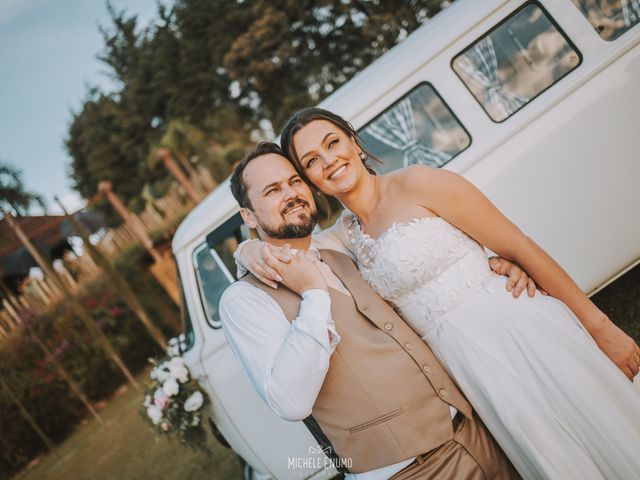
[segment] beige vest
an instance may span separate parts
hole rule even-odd
[[[437,448],[454,437],[449,404],[469,419],[472,415],[471,407],[425,343],[366,283],[349,257],[331,250],[321,250],[322,259],[343,282],[354,298],[330,288],[332,316],[341,339],[331,357],[329,369],[312,411],[312,415],[332,445],[336,454],[342,458],[351,458],[351,472],[363,472],[390,465]],[[297,294],[282,286],[275,290],[265,286],[249,274],[243,279],[266,292],[279,304],[288,320],[293,321],[298,313],[301,299]]]

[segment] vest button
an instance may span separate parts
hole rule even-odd
[[[440,388],[439,391],[439,395],[442,397],[446,397],[448,392],[447,391],[445,388]]]
[[[425,364],[422,368],[425,373],[430,373],[431,371],[431,367],[429,365]]]
[[[412,348],[412,344],[410,343],[405,343],[405,345],[404,346],[406,350],[411,350]]]
[[[393,329],[393,324],[389,322],[384,324],[384,329],[387,331],[389,331]]]

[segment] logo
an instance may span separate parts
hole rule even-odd
[[[309,449],[309,455],[318,454],[326,454],[324,455],[330,456],[332,452],[331,446],[324,447],[323,449],[321,445],[316,446],[318,447],[310,446]]]
[[[308,469],[317,470],[321,468],[327,469],[334,467],[337,469],[343,468],[350,469],[353,463],[351,458],[342,458],[335,454],[330,445],[325,447],[321,445],[309,446],[308,451],[308,457],[288,457],[288,469],[295,469],[306,470]],[[300,473],[303,474],[302,470]]]

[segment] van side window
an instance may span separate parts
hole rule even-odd
[[[244,225],[239,214],[236,214],[208,235],[205,242],[197,247],[193,253],[193,259],[201,302],[207,322],[212,328],[220,328],[221,324],[219,316],[219,301],[224,291],[235,279],[236,268],[233,253],[241,240],[247,238],[248,231]]]
[[[571,0],[587,19],[602,38],[609,41],[617,38],[625,32],[640,22],[640,0]]]
[[[541,6],[536,2],[528,2],[453,59],[452,68],[493,121],[501,123],[578,66],[581,62],[581,54]]]
[[[358,131],[366,150],[383,162],[371,162],[371,166],[379,173],[384,173],[414,164],[423,164],[439,167],[445,164],[471,144],[471,137],[430,83],[421,83]]]

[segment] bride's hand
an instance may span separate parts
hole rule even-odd
[[[289,244],[286,244],[282,247],[278,247],[262,241],[251,241],[242,246],[239,256],[241,264],[260,281],[273,288],[277,288],[277,282],[282,282],[282,278],[278,270],[280,263],[289,263],[292,257]]]
[[[520,266],[512,262],[501,257],[496,257],[489,258],[489,264],[492,270],[499,275],[508,276],[508,280],[506,288],[508,292],[512,292],[514,298],[518,298],[522,292],[526,289],[529,296],[532,297],[535,295],[536,287],[535,283]],[[542,294],[546,294],[546,292],[541,291]]]
[[[631,380],[638,374],[640,367],[640,348],[631,337],[627,335],[618,327],[614,323],[607,319],[601,327],[591,333],[598,346],[617,367]]]

